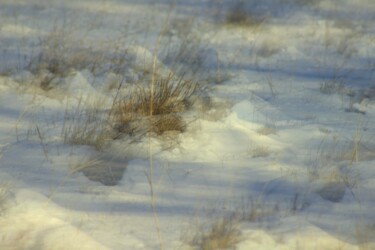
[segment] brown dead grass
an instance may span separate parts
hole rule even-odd
[[[171,74],[168,77],[159,79],[155,84],[153,93],[148,87],[140,86],[136,86],[127,97],[122,97],[115,103],[113,112],[116,122],[116,128],[120,133],[124,133],[130,135],[135,135],[141,131],[148,132],[154,132],[159,135],[167,131],[178,131],[183,132],[185,128],[186,124],[180,114],[190,108],[193,96],[196,92],[197,86],[194,82],[185,80],[178,78]]]
[[[264,22],[265,18],[265,17],[257,15],[254,14],[247,10],[246,7],[245,2],[241,1],[237,1],[229,11],[227,12],[225,21],[227,25],[246,26],[251,26],[255,27],[259,26]]]
[[[62,130],[62,137],[65,143],[73,145],[87,145],[92,147],[99,151],[102,150],[111,138],[110,124],[108,120],[108,116],[100,110],[102,105],[104,107],[103,102],[99,101],[89,102],[92,100],[84,100],[81,98],[78,103],[74,108],[66,109],[65,111],[64,122]]]
[[[208,230],[201,232],[197,232],[197,233],[190,243],[190,245],[197,247],[197,249],[202,250],[231,249],[233,249],[240,240],[240,231],[236,228],[238,222],[234,216],[224,216],[213,223]]]

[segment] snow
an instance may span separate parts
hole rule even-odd
[[[375,6],[371,0],[319,1],[244,1],[251,14],[267,18],[260,25],[225,24],[225,13],[233,8],[233,1],[198,1],[130,0],[86,1],[0,0],[0,123],[0,249],[202,249],[198,242],[216,221],[230,218],[239,234],[235,249],[375,249],[375,169],[375,147],[374,38]],[[110,117],[105,116],[117,97],[118,83],[123,85],[121,94],[129,95],[129,89],[148,85],[154,73],[161,76],[180,73],[203,86],[201,95],[191,109],[181,114],[188,123],[184,132],[168,131],[161,135],[149,134],[136,138],[108,134]],[[84,109],[96,107],[93,123],[97,130],[106,129],[105,146],[100,148],[88,143],[70,143],[66,138],[67,128],[74,129],[85,126]],[[55,72],[38,59],[38,53],[44,48],[43,39],[56,31],[61,33],[48,42],[62,54],[51,58],[63,58],[65,63]],[[69,61],[71,55],[88,56]],[[89,66],[83,67],[78,63],[90,60]],[[87,140],[93,139],[97,134],[91,134]]]

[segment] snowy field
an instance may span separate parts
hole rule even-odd
[[[223,249],[375,249],[375,4],[373,0],[186,0],[182,1],[162,0],[0,0],[0,249],[131,249],[200,249],[204,250]]]

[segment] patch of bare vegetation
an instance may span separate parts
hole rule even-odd
[[[177,77],[172,74],[167,77],[158,79],[150,86],[142,84],[126,86],[119,84],[112,100],[86,99],[79,99],[77,103],[66,108],[65,114],[63,120],[62,137],[65,143],[76,145],[88,145],[100,151],[109,143],[114,140],[126,137],[133,142],[138,140],[149,134],[160,136],[167,132],[169,136],[173,132],[179,133],[184,132],[188,123],[184,117],[184,113],[190,109],[199,94],[197,85],[195,82]]]
[[[242,199],[240,204],[235,206],[234,212],[227,212],[223,214],[210,211],[210,215],[204,216],[210,218],[205,222],[200,221],[195,225],[187,230],[183,235],[182,240],[195,249],[203,249],[207,250],[220,249],[236,249],[236,245],[242,241],[240,227],[241,223],[253,223],[254,226],[261,227],[268,227],[269,218],[288,216],[293,215],[301,211],[309,205],[301,193],[295,193],[292,197],[284,202],[279,202],[271,203],[265,199],[264,194],[262,194],[257,197],[249,197],[245,199]]]
[[[360,161],[365,161],[374,159],[374,154],[370,152],[374,149],[368,141],[363,140],[358,127],[352,138],[347,138],[329,134],[331,138],[323,140],[319,146],[317,156],[312,165],[313,166],[309,173],[310,177],[313,181],[317,181],[321,183],[321,187],[316,191],[322,198],[334,202],[339,202],[344,196],[346,191],[350,192],[355,199],[356,197],[354,191],[357,186],[360,179],[356,166]]]
[[[33,74],[33,84],[46,91],[50,91],[60,84],[64,84],[64,78],[75,72],[82,71],[87,71],[95,77],[102,76],[111,73],[120,75],[124,78],[129,72],[130,68],[134,66],[131,56],[129,56],[128,49],[124,45],[119,45],[116,39],[105,41],[93,41],[88,38],[79,36],[77,32],[64,25],[56,25],[45,35],[39,38],[39,42],[33,49],[33,53],[30,59],[24,69]]]
[[[189,239],[187,243],[197,249],[202,250],[228,249],[234,249],[236,244],[240,241],[240,232],[237,228],[238,224],[238,221],[234,214],[233,215],[225,216],[216,219],[209,227],[205,228],[203,227],[199,230],[195,232],[191,239]]]
[[[266,18],[265,16],[256,15],[255,13],[251,13],[247,7],[245,3],[245,1],[235,1],[235,2],[232,7],[228,10],[227,15],[226,13],[225,23],[229,25],[242,26],[259,26],[263,23]]]
[[[5,204],[10,195],[10,184],[6,182],[0,184],[0,215],[2,215],[5,211],[6,207]]]
[[[341,93],[344,89],[344,85],[342,80],[338,79],[331,79],[320,84],[320,92],[324,94],[330,94]]]
[[[76,106],[66,109],[64,119],[64,123],[62,129],[62,137],[65,143],[75,145],[87,145],[99,150],[103,149],[111,139],[112,132],[111,131],[111,125],[108,116],[102,108],[102,102],[90,102],[90,100],[84,100],[81,98]]]
[[[268,146],[262,145],[257,145],[251,148],[249,153],[252,158],[256,158],[267,157],[271,154],[271,151]]]
[[[200,80],[200,82],[215,83],[220,83],[226,81],[231,77],[223,65],[220,55],[221,53],[215,49],[210,45],[211,39],[215,36],[215,32],[213,32],[207,28],[198,20],[191,18],[173,18],[167,26],[162,34],[163,36],[161,50],[162,60],[176,75],[192,77]],[[205,35],[201,36],[203,32]]]
[[[190,108],[192,104],[194,95],[197,95],[197,84],[189,80],[184,80],[173,75],[169,75],[168,77],[159,79],[155,81],[154,86],[150,87],[140,86],[135,86],[132,90],[129,95],[123,97],[119,97],[115,104],[112,112],[116,125],[116,129],[121,133],[132,135],[138,133],[153,132],[160,135],[167,131],[177,131],[184,132],[186,124],[181,115],[184,112]]]
[[[252,197],[247,198],[249,199],[243,200],[241,205],[237,210],[237,217],[242,221],[256,222],[260,222],[264,219],[271,216],[276,214],[277,213],[279,208],[277,203],[273,206],[271,206],[267,204],[263,201],[262,197],[258,197],[254,198]]]
[[[49,72],[53,75],[61,76],[65,76],[70,70],[74,69],[78,70],[85,69],[91,69],[93,72],[98,62],[103,60],[103,54],[100,55],[89,48],[85,48],[83,41],[78,39],[73,36],[71,31],[64,27],[55,26],[46,36],[40,38],[39,47],[39,53],[35,55],[29,63],[27,68],[33,73]]]
[[[277,134],[277,130],[275,126],[271,125],[266,125],[262,127],[257,130],[257,133],[262,135],[266,135],[265,136]]]
[[[347,138],[336,135],[332,135],[331,138],[328,138],[322,141],[318,149],[319,161],[324,164],[331,162],[348,162],[352,164],[361,160],[362,153],[367,147],[362,139],[359,129],[357,130],[352,138]]]

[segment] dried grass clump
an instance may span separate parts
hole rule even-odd
[[[107,114],[106,114],[101,110],[100,106],[102,106],[102,102],[95,102],[91,104],[84,103],[83,99],[80,99],[77,106],[72,109],[66,109],[65,114],[64,120],[64,124],[62,130],[62,136],[65,143],[73,145],[86,145],[91,146],[100,151],[107,143],[111,138],[112,133],[111,132],[110,125]]]
[[[262,199],[264,198],[259,196],[254,198],[252,197],[242,200],[242,204],[238,208],[236,212],[238,217],[240,221],[259,222],[269,217],[276,215],[279,211],[279,204],[277,203],[273,205],[268,203]]]
[[[273,125],[264,125],[264,126],[258,129],[257,132],[258,134],[265,135],[265,136],[277,134],[277,130],[275,126]]]
[[[53,75],[64,76],[67,74],[70,69],[81,69],[86,68],[91,65],[95,64],[94,53],[87,49],[79,48],[75,45],[82,43],[73,38],[69,31],[62,27],[55,27],[52,31],[44,37],[40,39],[40,53],[32,59],[28,67],[31,72],[36,73],[43,71],[47,71]]]
[[[207,231],[198,232],[190,243],[190,245],[197,247],[197,249],[204,250],[229,249],[233,249],[240,240],[240,231],[236,227],[238,222],[234,216],[227,216],[222,218],[221,218],[214,222]]]
[[[258,145],[251,149],[249,153],[250,153],[251,157],[255,158],[268,157],[271,153],[269,147],[262,145]]]
[[[233,6],[227,13],[225,20],[226,24],[232,25],[247,26],[258,26],[262,24],[264,22],[265,18],[263,17],[257,16],[253,14],[249,11],[247,9],[244,1],[237,1]]]
[[[342,80],[338,79],[332,79],[328,81],[326,81],[320,84],[320,92],[324,94],[331,94],[340,93],[342,92],[344,88],[344,84],[343,84]]]
[[[185,81],[181,78],[176,81],[174,75],[170,74],[167,78],[163,78],[156,82],[154,87],[154,91],[155,92],[151,93],[150,89],[145,89],[143,88],[139,96],[137,111],[144,114],[161,115],[181,112],[187,109],[192,96],[197,90],[197,86],[194,82],[190,81]]]
[[[153,125],[153,130],[159,135],[163,134],[164,132],[171,131],[177,131],[182,132],[185,130],[186,124],[180,115],[172,114],[171,115],[167,115],[161,116],[157,118]]]
[[[82,97],[76,106],[66,109],[62,131],[62,136],[65,143],[76,145],[86,145],[91,146],[100,151],[106,146],[109,141],[119,138],[124,134],[133,137],[137,139],[150,132],[160,135],[168,131],[174,131],[183,132],[186,127],[186,123],[182,117],[182,112],[186,111],[192,104],[197,85],[191,81],[181,80],[171,75],[155,82],[153,89],[142,86],[137,86],[131,91],[127,95],[121,96],[121,83],[118,89],[117,95],[113,101],[112,106],[108,109],[102,108],[110,106],[104,100],[82,100]]]
[[[328,165],[333,162],[337,163],[338,162],[349,162],[351,166],[354,163],[362,160],[362,152],[365,152],[366,147],[368,147],[366,143],[362,142],[362,136],[358,133],[360,133],[358,129],[352,138],[348,138],[340,137],[337,135],[333,135],[332,138],[329,138],[322,141],[318,149],[319,162],[324,165]]]
[[[62,26],[63,27],[56,26],[48,34],[40,38],[40,40],[36,54],[31,58],[26,67],[26,69],[36,75],[39,80],[39,84],[42,89],[46,91],[51,90],[55,86],[54,81],[67,76],[73,71],[88,70],[95,76],[108,70],[114,71],[118,68],[123,66],[124,62],[119,60],[124,58],[123,54],[120,59],[116,57],[116,53],[112,51],[98,49],[87,42],[74,36],[74,31],[70,30],[66,27]]]
[[[187,110],[192,105],[192,98],[197,90],[197,86],[194,82],[184,80],[181,78],[177,78],[173,75],[169,75],[168,77],[157,80],[152,89],[144,86],[138,86],[133,89],[129,96],[121,98],[114,106],[114,112],[116,123],[116,128],[119,132],[131,135],[134,135],[142,131],[147,132],[154,132],[159,135],[167,131],[183,131],[185,127],[185,123],[179,114]]]

